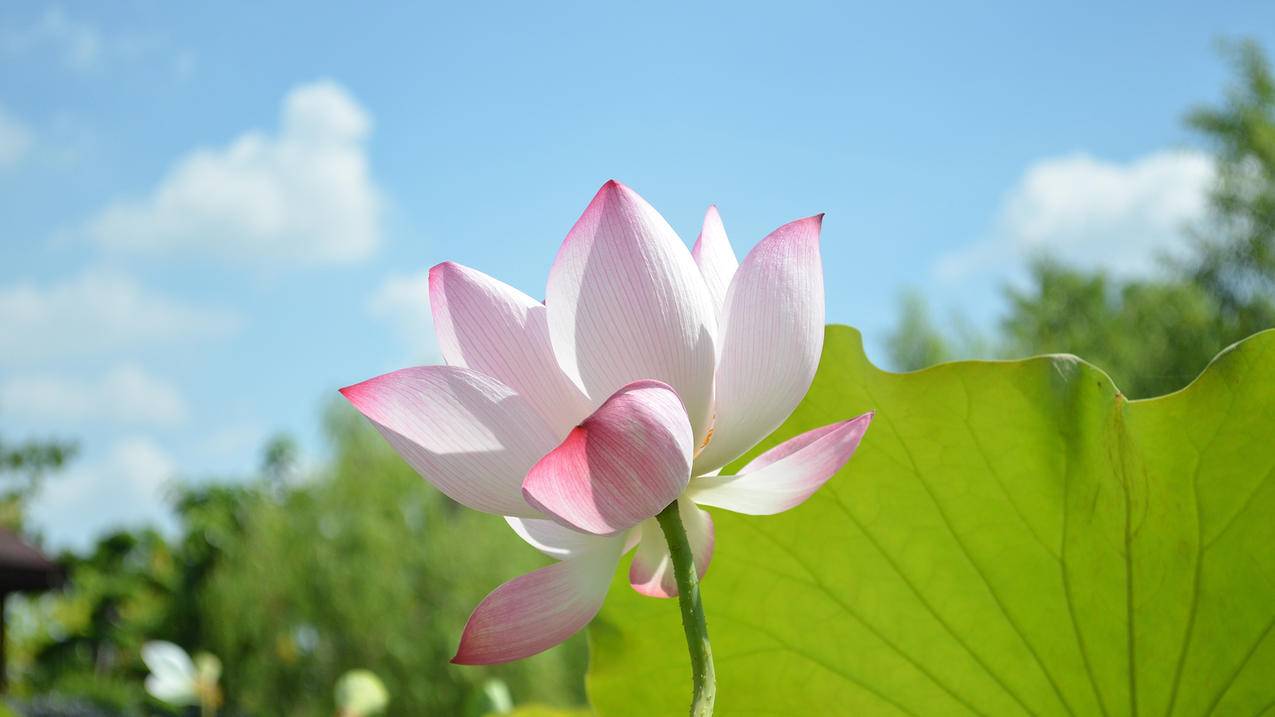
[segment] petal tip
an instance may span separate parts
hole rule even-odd
[[[450,261],[445,261],[437,264],[429,269],[427,278],[428,288],[428,294],[431,314],[437,326],[444,323],[447,317],[446,306],[447,302],[445,284],[447,275],[456,269],[456,265]]]
[[[627,185],[613,178],[606,181],[597,192],[596,198],[601,198],[608,195],[629,193],[633,191]]]
[[[436,294],[441,294],[446,280],[452,277],[464,275],[468,271],[473,271],[458,263],[450,260],[446,260],[435,265],[428,270],[428,281],[431,297]]]
[[[346,400],[357,407],[361,401],[367,381],[344,386],[337,390]]]
[[[447,272],[451,271],[456,266],[453,261],[447,260],[434,265],[428,271],[430,285],[433,286],[435,282],[441,280]]]

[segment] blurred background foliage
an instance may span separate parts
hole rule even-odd
[[[146,673],[138,654],[143,642],[157,638],[218,655],[224,663],[225,714],[278,715],[333,715],[333,686],[348,669],[369,668],[383,680],[391,694],[390,714],[484,715],[489,707],[484,687],[488,678],[500,678],[518,703],[583,704],[584,639],[580,637],[533,659],[491,668],[465,668],[449,665],[461,627],[480,597],[510,576],[533,570],[546,561],[514,535],[500,518],[462,509],[425,484],[355,413],[335,403],[325,419],[333,455],[325,467],[307,472],[294,464],[295,452],[285,438],[267,445],[261,473],[246,480],[197,482],[175,488],[173,497],[182,530],[170,540],[153,530],[123,531],[103,537],[88,554],[62,556],[73,578],[64,592],[25,600],[11,599],[11,693],[17,697],[54,694],[72,696],[109,714],[167,714],[164,707],[147,699],[141,685]]]
[[[224,661],[225,715],[334,715],[333,685],[347,669],[369,668],[384,681],[391,695],[389,714],[482,715],[491,709],[492,678],[503,681],[522,715],[557,713],[535,705],[581,706],[586,655],[582,637],[530,660],[493,668],[458,668],[448,663],[469,610],[498,583],[547,562],[527,547],[498,518],[461,509],[421,481],[353,412],[335,403],[325,416],[332,454],[318,467],[299,466],[295,446],[282,436],[266,445],[258,475],[187,481],[172,490],[180,530],[170,536],[151,529],[116,531],[82,554],[64,554],[71,584],[62,592],[9,602],[11,699],[24,715],[172,714],[144,694],[141,643],[157,638],[216,654]],[[938,318],[919,293],[907,294],[888,344],[890,365],[906,371],[957,358],[1002,358],[1049,352],[1072,352],[1107,370],[1129,396],[1140,397],[1172,391],[1188,383],[1220,349],[1256,331],[1275,326],[1275,79],[1260,48],[1241,42],[1228,48],[1237,76],[1224,105],[1197,109],[1186,120],[1213,152],[1219,170],[1208,222],[1191,228],[1193,243],[1188,259],[1166,260],[1155,279],[1127,280],[1058,263],[1044,255],[1033,265],[1026,283],[1006,288],[1007,312],[992,332],[976,330],[952,315]],[[45,479],[74,457],[74,444],[60,441],[0,443],[0,524],[21,532],[23,505]]]
[[[1004,287],[1007,311],[993,333],[984,336],[966,328],[958,316],[937,316],[917,293],[904,295],[898,321],[887,342],[889,365],[899,370],[912,370],[957,358],[1010,358],[1057,352],[1073,353],[1106,370],[1126,395],[1137,398],[1167,393],[1188,384],[1223,347],[1275,324],[1275,79],[1262,49],[1250,41],[1224,45],[1236,75],[1223,106],[1197,108],[1185,120],[1212,153],[1218,174],[1206,223],[1188,228],[1193,242],[1185,259],[1164,259],[1158,277],[1123,281],[1104,272],[1069,267],[1044,254],[1032,264],[1026,283]]]

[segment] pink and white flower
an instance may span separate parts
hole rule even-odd
[[[823,346],[824,302],[819,240],[822,215],[790,222],[765,237],[739,263],[715,208],[709,208],[701,235],[690,253],[663,217],[633,190],[612,180],[602,187],[566,238],[551,269],[544,303],[475,270],[446,261],[430,270],[430,303],[445,365],[403,369],[341,390],[419,473],[448,496],[468,507],[504,516],[520,537],[558,562],[503,584],[481,601],[467,622],[454,663],[482,665],[527,657],[559,643],[587,624],[601,607],[620,556],[636,546],[629,576],[632,588],[645,595],[669,598],[677,593],[665,539],[653,516],[676,500],[701,577],[707,571],[714,545],[713,520],[703,505],[759,516],[779,513],[802,503],[848,461],[869,424],[871,413],[809,431],[767,451],[730,476],[718,472],[774,431],[800,402],[811,384]]]

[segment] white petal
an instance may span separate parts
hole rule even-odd
[[[530,545],[545,554],[559,560],[567,559],[578,555],[582,552],[593,549],[613,539],[579,531],[564,526],[552,520],[519,518],[506,516],[506,520],[515,533]]]
[[[807,392],[819,363],[824,333],[824,294],[819,248],[820,215],[787,224],[764,238],[747,256],[735,274],[727,295],[722,332],[721,361],[716,374],[715,420],[710,441],[697,458],[693,473],[700,476],[727,464],[770,434],[788,417]]]
[[[558,439],[527,400],[497,380],[468,369],[446,366],[427,366],[400,370],[342,389],[342,394],[377,427],[398,453],[426,479],[451,498],[476,510],[503,515],[542,517],[523,500],[521,486],[528,469],[557,444]]]
[[[546,309],[542,303],[484,273],[450,262],[443,262],[429,271],[430,304],[440,348],[445,361],[452,366],[467,367],[495,378],[525,397],[540,413],[560,438],[590,413],[590,407],[584,393],[560,370],[549,339]]]
[[[199,699],[193,681],[175,681],[152,674],[147,677],[144,683],[146,691],[157,699],[174,706],[190,705],[199,704]]]
[[[718,312],[719,328],[722,324],[721,313],[731,281],[739,265],[737,258],[731,246],[716,206],[710,206],[706,213],[701,233],[692,250],[692,255],[705,281]]]
[[[196,668],[188,653],[176,644],[165,641],[150,641],[143,644],[140,653],[142,660],[151,673],[162,680],[193,683],[196,677]]]
[[[736,475],[693,478],[686,496],[697,503],[753,515],[769,515],[785,511],[803,502],[812,495],[849,461],[865,433],[873,415],[869,413],[853,419],[811,430],[774,447],[749,463]]]
[[[546,294],[549,327],[553,348],[564,371],[583,387],[596,407],[621,387],[638,379],[656,379],[671,386],[685,406],[697,445],[707,431],[712,405],[712,378],[716,361],[716,314],[710,294],[690,254],[663,217],[633,191],[613,181],[603,186],[567,236],[551,269]]]

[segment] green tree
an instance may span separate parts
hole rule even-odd
[[[47,441],[31,440],[18,443],[9,443],[0,438],[0,526],[16,532],[22,532],[24,525],[23,517],[26,504],[38,491],[47,475],[61,469],[74,458],[77,449],[74,443],[54,440]]]
[[[298,471],[292,441],[276,437],[265,446],[261,474],[247,479],[187,484],[172,493],[180,533],[170,539],[153,530],[121,531],[104,537],[87,554],[66,556],[72,584],[65,592],[44,598],[29,611],[39,626],[29,631],[22,649],[31,656],[18,687],[25,694],[50,692],[77,696],[125,715],[162,709],[142,693],[141,644],[150,639],[170,640],[191,651],[206,650],[222,658],[227,714],[331,717],[335,681],[351,668],[370,669],[383,679],[391,694],[390,714],[468,714],[489,678],[503,679],[517,700],[565,705],[582,704],[585,651],[582,637],[531,660],[490,668],[455,667],[449,664],[461,628],[474,605],[499,583],[548,562],[514,535],[502,519],[462,509],[422,481],[359,416],[341,405],[327,419],[332,456],[327,466],[306,476]]]
[[[896,325],[886,337],[887,360],[892,368],[902,371],[911,371],[953,359],[950,340],[940,328],[935,325],[923,295],[915,291],[908,291],[901,296],[899,302],[899,317]]]
[[[249,714],[331,715],[333,686],[341,675],[354,668],[370,669],[383,680],[391,695],[390,714],[460,714],[488,676],[504,679],[517,699],[566,704],[583,702],[584,647],[581,638],[531,660],[485,669],[449,665],[460,630],[474,605],[501,582],[546,562],[518,539],[500,518],[463,510],[421,480],[359,416],[342,406],[333,409],[326,422],[334,456],[326,470],[254,505],[241,538],[229,541],[197,601],[205,639],[198,645],[222,657],[228,705]]]
[[[65,554],[62,559],[72,580],[65,591],[28,600],[23,611],[35,617],[36,625],[15,636],[13,650],[27,657],[14,661],[24,665],[13,687],[21,694],[58,693],[86,697],[96,705],[127,714],[136,714],[145,700],[138,652],[144,640],[163,632],[173,604],[171,586],[180,565],[164,538],[154,530],[117,531],[104,536],[84,555]]]
[[[1187,124],[1201,134],[1214,151],[1219,179],[1211,195],[1212,220],[1196,234],[1196,254],[1183,273],[1220,301],[1220,315],[1231,335],[1246,335],[1275,324],[1275,77],[1261,48],[1253,40],[1226,45],[1224,51],[1230,56],[1238,77],[1222,106],[1198,108],[1188,115]]]
[[[1089,272],[1041,261],[1032,267],[1032,287],[1025,290],[1007,290],[1010,309],[1001,324],[1003,355],[1022,356],[1044,353],[1073,353],[1106,368],[1120,390],[1135,398],[1169,393],[1189,383],[1221,348],[1234,341],[1217,319],[1221,310],[1218,300],[1197,284],[1181,280],[1117,281],[1102,272]]]
[[[922,293],[911,289],[900,296],[900,314],[897,325],[886,337],[887,362],[892,369],[902,371],[915,370],[946,361],[984,356],[991,350],[986,338],[955,312],[949,317],[945,329],[936,324]]]

